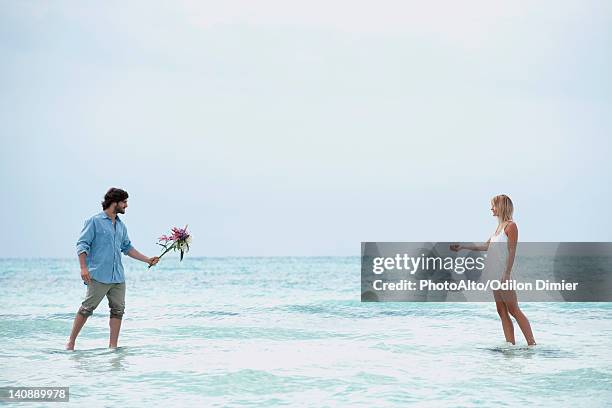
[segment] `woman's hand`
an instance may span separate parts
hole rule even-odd
[[[451,245],[450,246],[450,250],[457,252],[462,249],[461,245],[457,244],[453,244]]]

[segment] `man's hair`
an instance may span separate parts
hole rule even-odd
[[[105,210],[110,207],[112,203],[121,201],[125,200],[129,197],[127,192],[121,189],[117,188],[110,188],[104,196],[104,200],[101,204],[104,211]]]

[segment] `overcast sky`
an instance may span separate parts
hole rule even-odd
[[[416,1],[166,1],[53,2],[0,0],[0,167],[2,227],[0,257],[75,257],[75,243],[85,219],[101,210],[102,196],[110,186],[125,188],[130,195],[125,221],[134,246],[149,256],[157,253],[156,238],[173,227],[188,224],[194,236],[192,255],[359,255],[361,241],[406,241],[485,240],[496,227],[489,211],[489,197],[503,192],[513,197],[521,241],[612,241],[611,201],[612,71],[612,3],[607,1]]]

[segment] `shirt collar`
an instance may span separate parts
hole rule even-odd
[[[101,211],[100,215],[104,216],[103,217],[108,219],[112,221],[112,220],[105,211]],[[121,222],[121,220],[117,214],[116,216],[116,220],[120,222]]]

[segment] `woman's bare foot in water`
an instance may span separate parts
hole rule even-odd
[[[75,342],[68,339],[68,340],[65,347],[66,350],[71,350],[73,351],[75,346]]]

